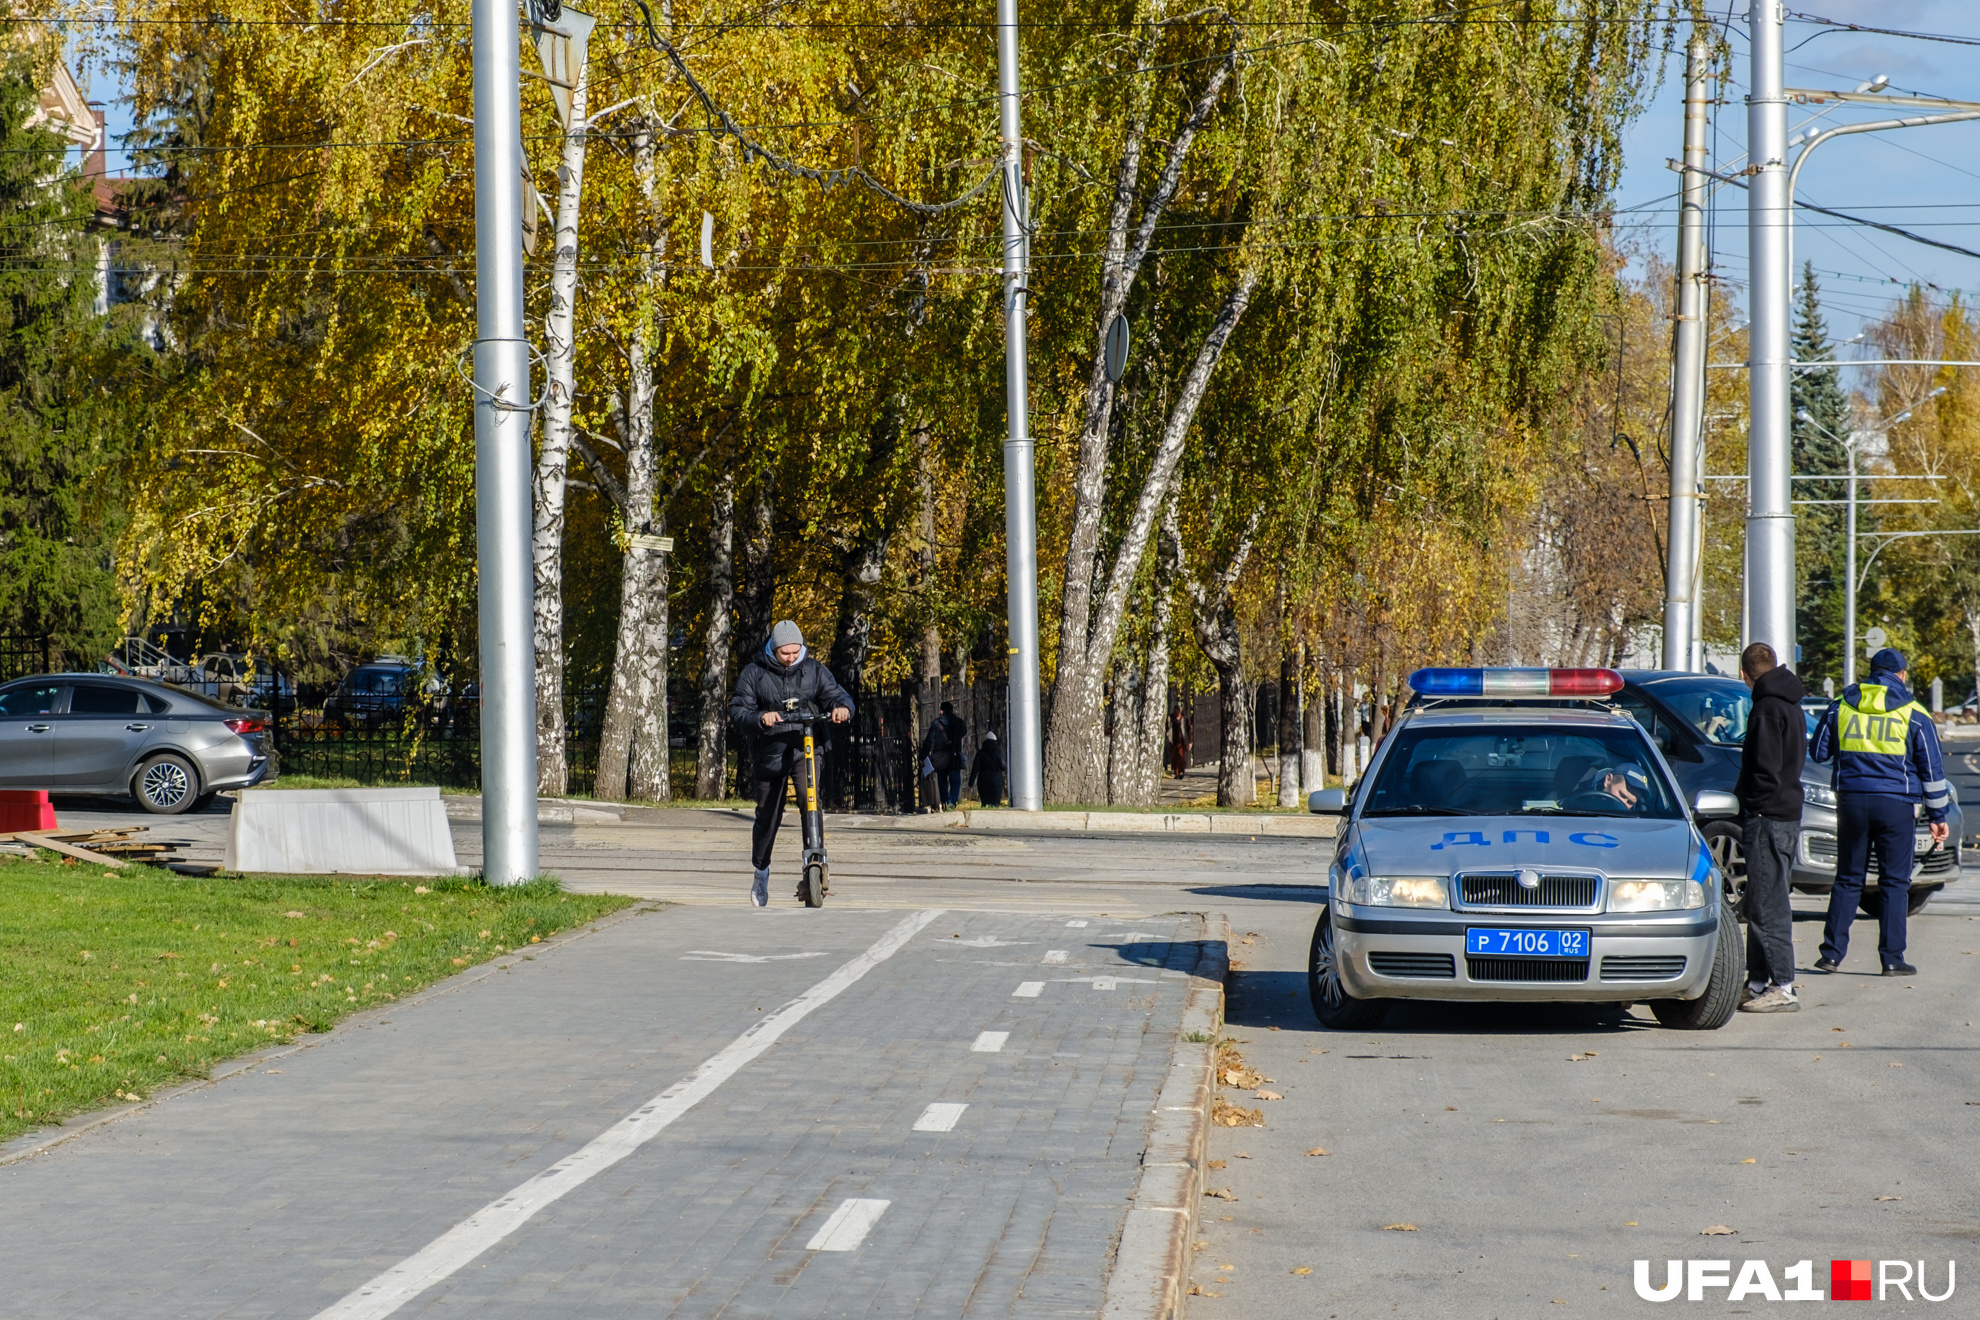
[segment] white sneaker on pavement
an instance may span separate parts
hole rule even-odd
[[[760,908],[767,907],[769,871],[765,869],[755,871],[751,892],[751,899],[753,906]]]
[[[1800,1007],[1794,985],[1769,985],[1765,991],[1739,1006],[1740,1011],[1756,1013],[1791,1012],[1799,1011]]]

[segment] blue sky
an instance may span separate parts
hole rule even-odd
[[[1822,145],[1802,173],[1798,195],[1804,200],[1888,223],[1980,251],[1980,121],[1844,137]],[[1911,280],[1948,290],[1980,291],[1980,261],[1802,211],[1796,218],[1795,258],[1814,262],[1830,327],[1837,340],[1847,339],[1880,314]],[[1848,90],[1880,73],[1890,77],[1888,92],[1980,101],[1980,46],[1845,31],[1791,17],[1787,27],[1787,86]],[[1671,259],[1675,251],[1677,177],[1664,163],[1682,152],[1682,35],[1651,103],[1627,133],[1618,205],[1635,221],[1633,239]],[[1980,5],[1934,0],[1788,0],[1789,11],[1888,29],[1980,39]],[[1730,173],[1744,166],[1747,55],[1744,0],[1712,0],[1712,13],[1733,19],[1725,28],[1734,50],[1733,81],[1716,113],[1713,139],[1714,167]],[[1724,187],[1715,201],[1712,256],[1721,276],[1743,288],[1746,272],[1744,192]],[[1856,106],[1823,115],[1823,126],[1893,117],[1897,110]],[[1796,107],[1790,112],[1790,132],[1822,107]]]

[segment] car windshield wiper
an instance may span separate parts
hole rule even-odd
[[[1364,817],[1383,816],[1412,816],[1425,815],[1448,816],[1472,816],[1480,813],[1462,809],[1447,807],[1421,806],[1391,808],[1371,810],[1363,813]]]

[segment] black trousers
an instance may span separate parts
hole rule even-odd
[[[1005,782],[1003,773],[985,772],[978,775],[976,784],[982,804],[986,807],[1001,805],[1004,793]]]
[[[1902,962],[1907,945],[1908,892],[1915,859],[1916,822],[1912,802],[1891,796],[1868,794],[1842,794],[1838,802],[1838,864],[1828,908],[1821,949],[1823,957],[1838,963],[1846,956],[1873,848],[1878,861],[1880,898],[1872,901],[1872,909],[1879,916],[1881,964],[1886,967]]]
[[[756,810],[752,833],[752,863],[756,870],[766,870],[770,867],[775,841],[783,819],[786,788],[794,780],[801,805],[806,792],[809,774],[808,764],[800,755],[789,769],[766,776],[759,768],[755,782]]]
[[[1746,866],[1743,911],[1747,924],[1747,960],[1749,981],[1789,985],[1795,980],[1790,893],[1790,878],[1800,827],[1798,821],[1782,821],[1761,817],[1748,817],[1742,824],[1742,840]]]

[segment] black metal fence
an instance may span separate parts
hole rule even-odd
[[[49,636],[0,635],[0,683],[29,675],[53,672],[57,658]]]

